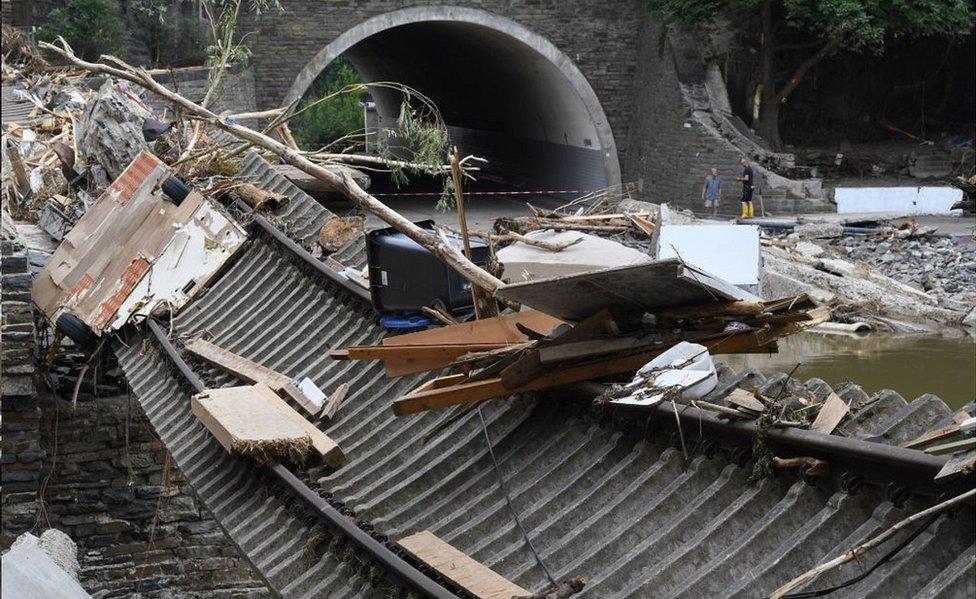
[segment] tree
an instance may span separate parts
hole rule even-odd
[[[52,11],[47,15],[44,25],[39,28],[37,36],[40,41],[52,41],[61,36],[71,45],[80,56],[93,59],[104,53],[112,53],[121,49],[124,30],[121,21],[118,3],[114,0],[69,0],[65,5]]]
[[[783,147],[779,132],[779,109],[815,65],[827,57],[842,52],[867,52],[879,55],[884,52],[886,40],[903,36],[961,36],[969,33],[975,15],[969,0],[648,0],[651,9],[666,20],[686,26],[693,26],[707,21],[719,13],[729,14],[737,21],[752,19],[758,21],[756,42],[758,57],[753,122],[754,129],[774,150]]]
[[[313,106],[293,120],[291,126],[295,136],[301,146],[307,149],[321,148],[364,128],[364,117],[358,93],[338,94],[334,101]],[[339,92],[345,88],[362,83],[361,78],[347,58],[339,57],[332,62],[313,82],[298,108],[304,108],[318,98]]]

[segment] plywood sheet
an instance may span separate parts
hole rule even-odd
[[[499,297],[520,303],[560,319],[578,321],[594,314],[605,307],[619,313],[636,313],[718,301],[760,301],[757,297],[726,282],[718,279],[676,258],[672,258],[641,265],[607,269],[563,277],[505,285],[495,292]]]
[[[513,583],[499,574],[427,531],[422,531],[399,540],[398,544],[413,557],[427,565],[465,591],[480,599],[510,599],[514,597],[529,596],[531,592]]]

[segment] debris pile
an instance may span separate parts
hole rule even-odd
[[[881,273],[925,292],[937,299],[941,307],[953,310],[970,311],[976,306],[976,243],[960,243],[949,237],[939,237],[929,234],[922,234],[911,238],[891,237],[887,239],[870,238],[850,235],[831,241],[823,248],[828,252],[846,256],[850,260],[866,264]]]
[[[898,332],[942,331],[976,323],[973,318],[976,301],[976,245],[958,242],[952,237],[938,237],[930,230],[919,230],[912,223],[902,228],[886,227],[873,229],[870,234],[845,234],[842,226],[835,223],[811,223],[796,227],[792,233],[779,233],[763,239],[766,276],[764,293],[802,290],[835,307],[836,319],[847,322],[865,321],[879,330]]]

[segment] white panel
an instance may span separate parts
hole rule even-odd
[[[962,190],[952,187],[886,187],[842,188],[835,189],[835,199],[838,213],[886,212],[898,212],[916,214],[952,214],[951,206],[962,199]]]
[[[678,257],[683,261],[723,280],[734,285],[757,285],[759,280],[760,258],[759,227],[751,225],[663,225],[661,229],[658,244],[658,259]]]

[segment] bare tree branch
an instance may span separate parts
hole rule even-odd
[[[310,161],[299,152],[262,133],[228,121],[209,110],[170,90],[155,80],[143,69],[138,69],[120,60],[104,56],[101,63],[93,63],[85,61],[74,54],[63,38],[58,38],[59,46],[40,41],[39,46],[59,55],[70,63],[89,72],[107,75],[133,83],[150,91],[181,108],[204,122],[274,154],[287,163],[328,184],[366,210],[370,212],[431,252],[451,267],[472,284],[493,293],[503,282],[471,262],[456,247],[441,242],[436,235],[417,226],[360,188],[346,171],[336,173]],[[110,66],[104,62],[111,62],[117,66]]]

